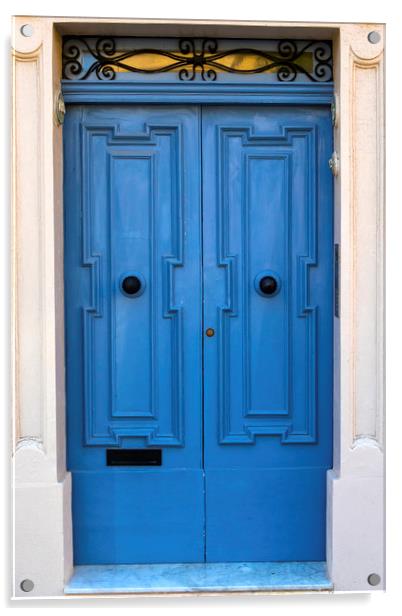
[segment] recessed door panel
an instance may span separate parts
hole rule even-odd
[[[332,207],[331,178],[327,163],[331,150],[331,123],[327,109],[246,107],[227,109],[209,107],[203,110],[204,318],[206,326],[215,328],[216,336],[204,340],[204,381],[206,508],[206,552],[208,560],[322,560],[325,556],[325,473],[331,465],[332,379]]]

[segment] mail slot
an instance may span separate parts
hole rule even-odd
[[[162,453],[161,449],[106,449],[106,460],[108,466],[160,466],[162,462]]]

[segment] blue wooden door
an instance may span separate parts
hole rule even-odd
[[[169,107],[95,106],[71,106],[65,118],[65,261],[67,343],[68,465],[73,475],[74,550],[76,563],[195,562],[204,559],[204,479],[202,465],[202,288],[201,275],[200,112],[198,107]],[[119,448],[150,450],[152,465],[129,466],[114,456]],[[141,462],[138,452],[130,458]]]
[[[325,556],[325,530],[326,470],[332,465],[332,180],[328,165],[331,149],[331,122],[327,108],[279,107],[263,108],[255,106],[238,108],[209,107],[203,110],[204,323],[217,333],[204,339],[204,457],[206,488],[206,558],[210,561],[323,560]]]
[[[65,129],[65,251],[68,465],[73,475],[74,550],[76,564],[172,562],[296,560],[322,560],[325,556],[325,474],[332,461],[332,186],[327,163],[331,150],[331,126],[328,108],[263,106],[73,106],[67,110]]]

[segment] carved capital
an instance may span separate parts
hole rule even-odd
[[[385,28],[383,24],[355,24],[345,28],[343,31],[348,39],[351,51],[355,56],[361,60],[373,60],[377,58],[383,53],[385,40]]]
[[[13,17],[13,28],[12,43],[13,53],[19,57],[17,58],[22,60],[38,53],[41,46],[42,46],[44,33],[43,30],[43,20],[33,17],[15,16],[17,17]]]

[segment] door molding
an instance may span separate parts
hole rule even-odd
[[[335,242],[340,245],[339,318],[334,318],[334,469],[328,472],[327,518],[327,564],[336,591],[384,589],[383,418],[383,383],[384,303],[383,299],[384,237],[384,144],[383,43],[386,29],[380,24],[338,24],[195,21],[34,17],[15,17],[13,21],[13,66],[14,74],[13,131],[13,372],[15,519],[15,596],[29,596],[19,588],[23,579],[35,582],[30,596],[60,596],[72,571],[71,478],[65,467],[65,420],[63,266],[62,131],[54,116],[54,105],[61,83],[61,34],[122,34],[156,36],[180,35],[252,38],[332,38],[334,53],[334,86],[340,108],[334,129],[334,146],[340,158],[339,175],[334,179],[335,203]],[[280,98],[297,94],[269,88],[264,102],[288,102]],[[303,93],[310,103],[324,94],[312,87]],[[367,35],[374,30],[380,34],[380,41],[370,44]],[[141,97],[143,93],[124,90],[113,95]],[[373,587],[368,580],[371,574],[378,574],[382,581]],[[192,102],[199,102],[199,86],[192,86]],[[165,93],[177,101],[185,102],[181,92]],[[21,26],[32,25],[31,37],[22,35]],[[217,102],[228,102],[224,87]],[[83,91],[66,92],[66,96],[84,96]],[[162,103],[157,85],[153,94]],[[258,94],[254,94],[251,101],[258,102]]]
[[[134,103],[155,103],[164,104],[168,103],[189,104],[243,104],[302,104],[315,105],[330,104],[333,100],[333,83],[312,84],[308,83],[298,84],[279,83],[263,85],[249,84],[245,85],[225,83],[219,84],[213,83],[213,87],[209,84],[185,84],[181,83],[173,84],[152,84],[121,82],[96,82],[64,81],[62,86],[64,99],[67,103]]]

